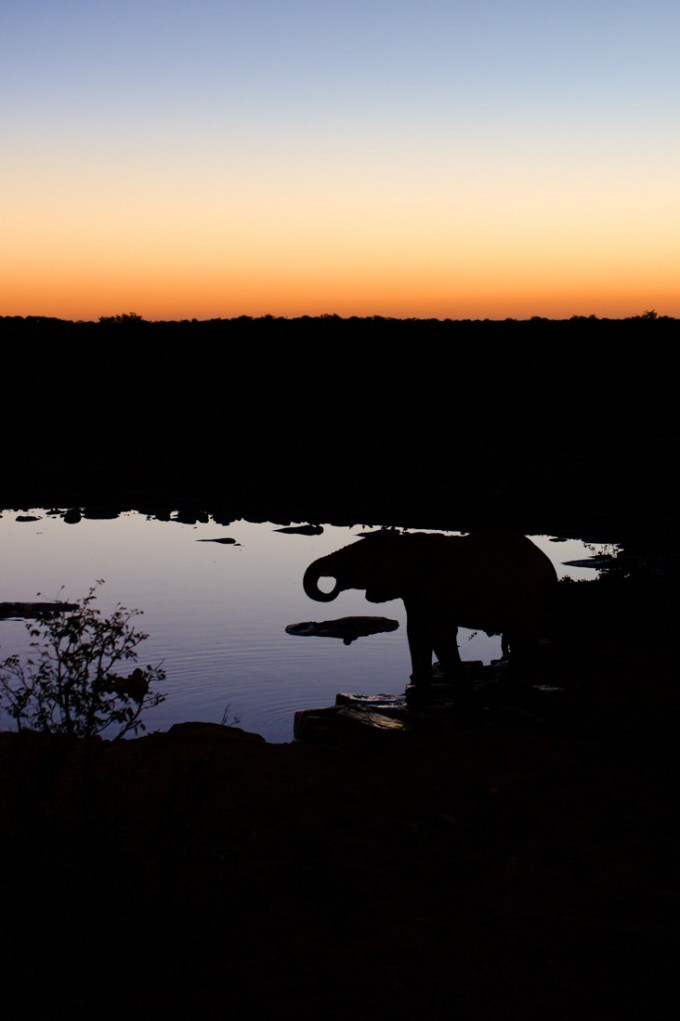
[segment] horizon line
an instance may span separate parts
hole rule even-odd
[[[75,319],[39,314],[0,314],[0,323],[7,320],[38,321],[76,325],[147,325],[170,323],[191,325],[204,323],[248,321],[285,321],[292,322],[303,320],[365,321],[463,323],[510,323],[591,321],[608,322],[623,322],[635,320],[657,321],[677,321],[677,317],[657,312],[652,309],[646,309],[639,313],[617,317],[578,313],[568,316],[556,317],[537,314],[526,317],[476,317],[394,316],[377,313],[364,315],[331,313],[289,315],[270,313],[252,315],[245,313],[229,316],[213,316],[205,318],[191,317],[149,319],[135,312],[101,315],[96,319]]]

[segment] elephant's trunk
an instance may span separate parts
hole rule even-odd
[[[321,590],[318,585],[319,577],[335,577],[328,570],[323,568],[323,563],[318,561],[311,564],[305,572],[303,579],[303,587],[307,596],[317,601],[329,602],[335,599],[341,590],[340,581],[336,578],[334,589],[328,592]]]

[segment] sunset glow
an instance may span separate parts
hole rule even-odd
[[[132,310],[150,319],[319,314],[476,318],[588,315],[620,317],[650,309],[680,317],[680,158],[677,115],[679,7],[663,0],[640,4],[602,0],[559,5],[540,3],[365,0],[336,6],[313,0],[253,0],[249,5],[213,0],[121,0],[101,2],[26,0],[1,14],[3,113],[0,314],[90,319]]]

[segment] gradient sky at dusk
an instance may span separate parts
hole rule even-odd
[[[0,168],[0,313],[90,319],[131,310],[151,319],[273,314],[319,314],[494,318],[586,314],[619,317],[650,309],[680,317],[680,6],[676,0],[417,0],[28,0],[0,0],[0,72],[3,158]]]

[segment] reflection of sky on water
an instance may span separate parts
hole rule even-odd
[[[164,662],[168,700],[146,717],[147,729],[166,729],[176,722],[193,719],[220,722],[228,705],[230,717],[239,716],[241,725],[274,741],[291,741],[295,709],[332,704],[338,691],[401,693],[408,681],[409,661],[402,601],[368,604],[362,592],[346,591],[330,604],[314,603],[305,596],[300,581],[310,561],[350,542],[362,529],[326,526],[321,536],[282,535],[271,523],[257,524],[239,521],[225,527],[213,524],[189,525],[151,520],[132,512],[112,521],[83,520],[75,526],[37,510],[41,520],[19,524],[16,512],[5,512],[0,521],[0,602],[83,597],[97,579],[106,579],[95,604],[106,614],[117,603],[145,610],[137,624],[151,636],[141,647],[141,663]],[[399,630],[360,639],[348,646],[336,639],[294,637],[285,633],[286,624],[364,614],[386,616],[400,621]],[[594,578],[593,569],[560,566],[563,561],[585,558],[595,552],[576,539],[556,543],[540,537],[535,540],[555,562],[559,577]],[[500,655],[500,639],[460,632],[461,657],[488,661]],[[23,622],[0,621],[0,658],[26,650],[27,640]],[[196,541],[226,536],[236,538],[238,546]]]

